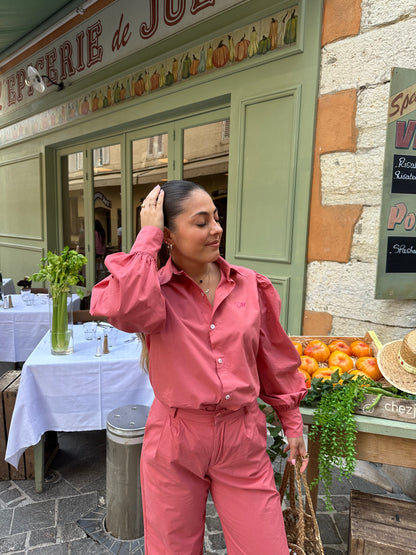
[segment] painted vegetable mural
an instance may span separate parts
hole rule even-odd
[[[293,43],[296,42],[297,30],[297,21],[298,17],[297,16],[295,8],[292,12],[290,19],[286,22],[284,37],[284,43],[288,45]]]
[[[258,52],[258,40],[256,28],[253,26],[250,36],[250,39],[248,49],[248,55],[250,58],[257,54]]]
[[[215,67],[218,68],[222,67],[228,62],[229,58],[229,51],[228,47],[224,44],[222,40],[221,40],[217,47],[214,49],[212,60]]]
[[[99,88],[89,92],[26,120],[8,127],[9,136],[20,139],[40,132],[123,102],[131,98],[143,96],[167,87],[183,80],[192,79],[207,72],[215,71],[249,59],[253,65],[258,56],[263,56],[295,45],[298,38],[298,5],[288,9],[286,9],[245,26],[231,31],[184,52],[177,52],[174,56],[159,63],[136,70],[134,74],[126,75],[110,83],[102,83]]]
[[[236,46],[236,54],[235,58],[237,62],[239,62],[248,57],[248,49],[250,42],[249,40],[245,38],[245,34],[238,42]]]

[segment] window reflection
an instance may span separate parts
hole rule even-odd
[[[120,144],[111,145],[93,149],[94,171],[93,193],[94,207],[94,238],[95,260],[95,282],[99,281],[108,275],[108,271],[104,264],[105,255],[120,251],[121,236],[122,232],[121,225],[121,149]]]
[[[132,142],[132,188],[133,192],[134,222],[133,228],[135,236],[140,230],[140,205],[144,199],[154,186],[167,181],[168,175],[168,134],[162,134],[136,140]]]
[[[221,256],[225,257],[228,177],[228,165],[229,153],[230,123],[228,119],[221,121],[184,129],[184,149],[183,172],[184,179],[196,182],[204,187],[211,195],[218,210],[219,218],[223,231],[220,249]]]
[[[64,244],[85,255],[85,224],[84,201],[83,157],[83,152],[78,152],[61,157],[62,186],[63,204],[63,210]]]

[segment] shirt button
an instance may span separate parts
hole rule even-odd
[[[215,325],[213,324],[211,324],[210,327],[212,330],[215,329]]]
[[[222,358],[219,358],[218,361],[219,364],[222,364],[223,361]]]
[[[228,393],[225,397],[226,400],[229,400],[230,399],[230,395]]]

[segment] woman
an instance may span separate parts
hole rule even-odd
[[[149,356],[149,373],[155,396],[147,422],[141,462],[146,555],[173,554],[194,555],[202,553],[207,494],[211,494],[221,521],[229,555],[263,553],[279,555],[288,553],[279,496],[276,489],[270,460],[266,452],[266,424],[257,402],[258,395],[275,409],[285,431],[291,460],[303,456],[302,471],[307,467],[307,455],[303,439],[299,403],[306,393],[305,383],[297,369],[300,363],[299,355],[279,323],[280,300],[270,281],[252,270],[231,265],[218,255],[222,232],[216,207],[206,191],[192,182],[173,181],[154,188],[145,199],[141,209],[141,230],[129,254],[117,253],[107,257],[106,262],[111,275],[95,286],[92,293],[91,312],[106,316],[115,326],[128,332],[145,332]],[[166,264],[158,271],[157,258],[163,241],[171,254]]]
[[[106,248],[105,231],[100,221],[97,218],[95,221],[95,239],[96,257],[102,258],[106,252]]]

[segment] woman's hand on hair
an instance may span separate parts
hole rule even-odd
[[[164,229],[164,221],[163,206],[164,192],[158,184],[147,196],[142,203],[140,216],[141,220],[141,227],[148,226],[155,226],[162,230]]]

